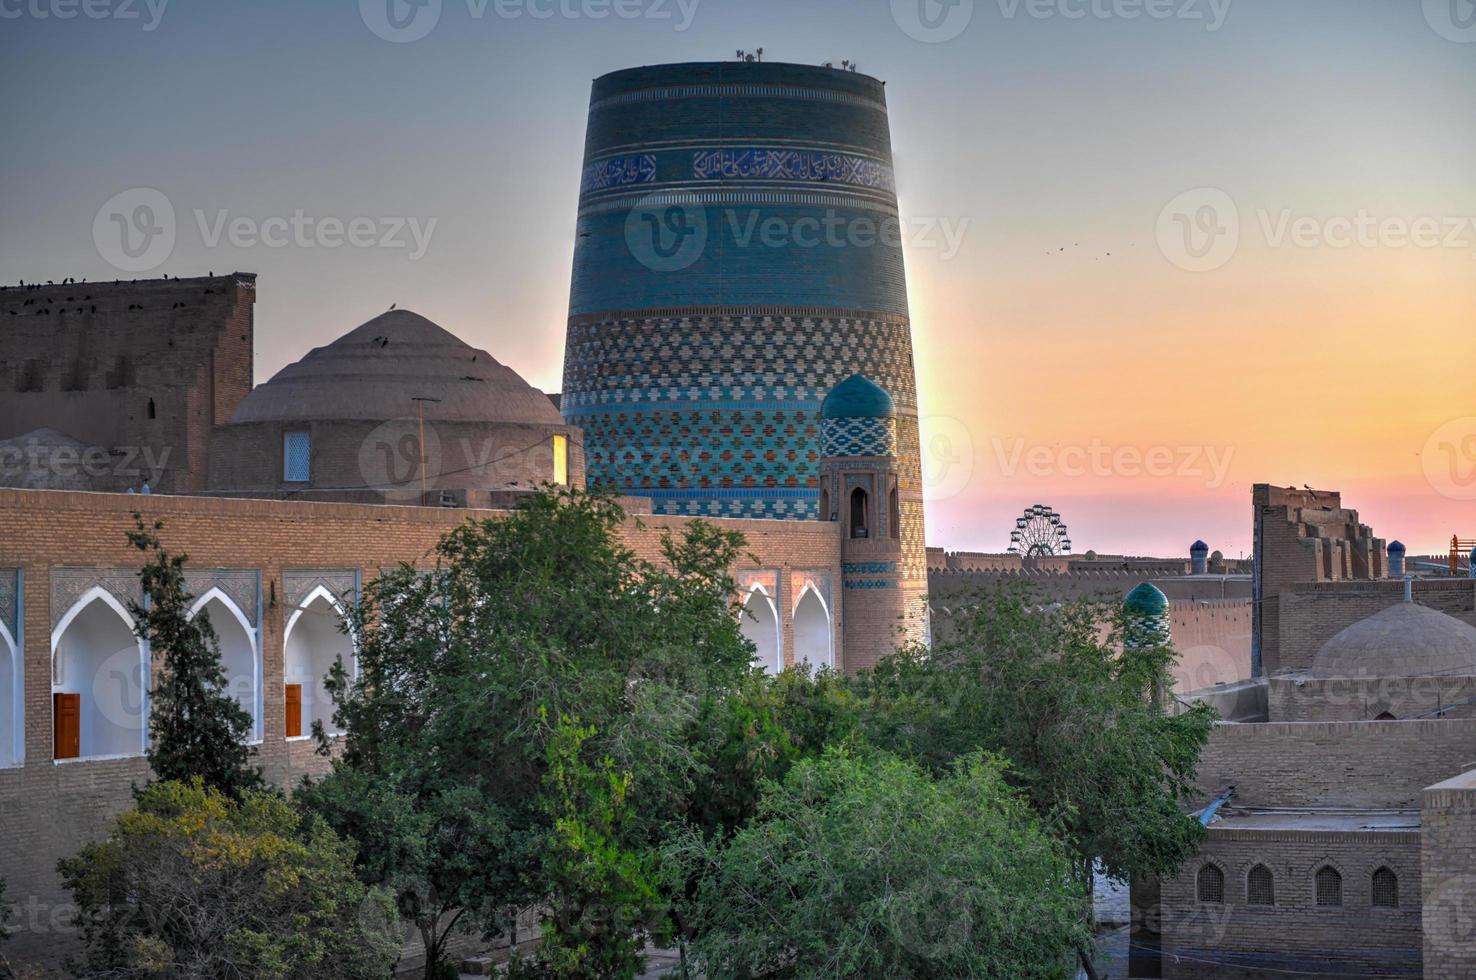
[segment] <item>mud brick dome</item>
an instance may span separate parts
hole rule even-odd
[[[1409,600],[1388,607],[1344,629],[1325,642],[1314,657],[1311,675],[1320,678],[1392,678],[1443,675],[1476,675],[1476,628],[1449,615]]]
[[[391,310],[372,319],[283,369],[242,399],[230,421],[215,432],[210,455],[210,490],[215,493],[300,496],[307,499],[411,502],[420,499],[422,484],[429,501],[487,506],[492,494],[523,491],[545,482],[567,483],[581,478],[578,431],[566,425],[551,400],[485,351],[476,349],[428,319],[407,310]]]
[[[916,392],[885,94],[881,81],[858,73],[803,65],[741,62],[652,66],[615,72],[594,81],[589,110],[572,279],[562,405],[565,420],[584,428],[590,481],[651,498],[658,513],[814,520],[819,515],[820,405],[833,386],[862,373],[885,389],[896,405],[906,549],[920,579],[924,563]]]

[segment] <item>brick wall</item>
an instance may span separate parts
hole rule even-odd
[[[1253,599],[1256,603],[1253,645],[1258,644],[1261,672],[1268,675],[1297,667],[1285,667],[1280,646],[1277,599],[1284,588],[1300,583],[1339,582],[1351,579],[1382,579],[1385,575],[1385,542],[1359,521],[1357,511],[1342,507],[1340,495],[1334,491],[1303,490],[1260,484],[1253,486],[1254,570]]]
[[[1476,769],[1426,789],[1421,807],[1423,934],[1425,973],[1426,980],[1466,980],[1476,975],[1476,914],[1472,914],[1476,898]]]
[[[1402,678],[1351,678],[1323,679],[1295,676],[1270,677],[1268,684],[1268,720],[1275,722],[1331,721],[1356,721],[1371,720],[1386,712],[1398,719],[1429,717],[1438,711],[1446,718],[1476,718],[1476,676],[1433,676]]]
[[[1274,601],[1279,612],[1274,622],[1277,639],[1274,667],[1268,660],[1267,674],[1309,670],[1317,652],[1325,642],[1341,630],[1401,601],[1403,597],[1403,581],[1383,580],[1362,582],[1306,583],[1282,587]],[[1415,601],[1476,625],[1476,581],[1468,579],[1414,580],[1413,591]]]
[[[152,485],[160,491],[185,492],[204,488],[209,425],[226,420],[251,387],[254,274],[109,283],[83,283],[0,290],[0,313],[6,333],[0,357],[0,439],[45,427],[56,429],[87,445],[119,450],[106,476],[89,477],[95,489],[118,490],[142,483],[153,460],[165,471]]]
[[[322,772],[326,765],[310,741],[287,741],[284,734],[283,633],[290,612],[284,573],[301,569],[355,570],[367,582],[383,567],[424,559],[444,533],[467,519],[494,517],[500,512],[357,504],[10,490],[0,490],[0,567],[23,568],[25,766],[0,770],[0,876],[8,880],[8,900],[22,904],[23,929],[6,950],[14,959],[56,961],[70,940],[64,897],[55,874],[55,862],[101,832],[112,815],[128,805],[130,786],[147,778],[146,765],[140,758],[56,763],[52,761],[51,683],[52,571],[55,566],[136,569],[139,555],[125,541],[134,510],[165,523],[161,536],[167,548],[188,553],[190,569],[226,568],[260,571],[263,606],[261,621],[263,736],[258,760],[273,783],[290,787],[304,774]],[[779,571],[779,601],[784,649],[793,649],[792,581],[808,576],[841,582],[839,524],[795,521],[720,520],[714,523],[742,531],[757,565]],[[643,516],[628,522],[621,534],[639,556],[659,560],[661,534],[684,526],[684,517]],[[830,601],[838,664],[847,667],[844,603]],[[875,657],[866,644],[890,645],[891,635],[851,636],[859,658]]]
[[[1201,757],[1197,783],[1207,798],[1218,794],[1228,785],[1236,786],[1236,802],[1247,806],[1404,808],[1417,809],[1424,788],[1471,768],[1476,762],[1476,721],[1465,718],[1374,722],[1296,722],[1217,725]]]
[[[1158,916],[1162,940],[1163,977],[1211,980],[1292,975],[1335,977],[1362,975],[1420,977],[1420,834],[1416,831],[1350,831],[1224,830],[1212,827],[1199,855],[1187,863],[1178,876],[1161,881]],[[1343,876],[1341,907],[1317,907],[1313,889],[1315,871],[1330,863]],[[1275,905],[1267,907],[1247,903],[1247,876],[1254,865],[1263,864],[1273,873]],[[1372,873],[1384,866],[1398,875],[1398,908],[1373,907],[1371,892]],[[1199,868],[1212,863],[1224,874],[1224,902],[1199,903],[1196,889]]]

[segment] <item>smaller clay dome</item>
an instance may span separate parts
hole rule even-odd
[[[867,418],[886,418],[895,414],[895,407],[891,396],[882,388],[864,376],[856,373],[833,387],[822,403],[821,412],[823,419]]]
[[[1325,642],[1314,657],[1311,674],[1320,678],[1365,678],[1476,674],[1476,628],[1437,610],[1406,600],[1391,606],[1344,629]]]

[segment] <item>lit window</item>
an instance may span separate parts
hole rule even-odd
[[[1397,908],[1399,904],[1398,897],[1398,882],[1397,877],[1393,871],[1386,867],[1381,867],[1374,872],[1372,878],[1372,905],[1376,907]]]
[[[308,432],[299,431],[283,433],[283,478],[285,482],[307,482],[310,477],[310,438]]]
[[[568,436],[560,434],[555,434],[552,439],[553,459],[553,482],[557,485],[567,485],[569,481],[568,470]]]
[[[1315,896],[1316,906],[1342,906],[1342,881],[1340,873],[1336,869],[1325,866],[1317,871],[1315,878]]]
[[[1250,870],[1247,883],[1247,904],[1252,905],[1270,906],[1275,904],[1274,891],[1274,879],[1272,873],[1266,866],[1258,864]]]
[[[1223,872],[1217,867],[1213,865],[1205,865],[1199,871],[1197,884],[1199,902],[1223,904],[1224,882]]]

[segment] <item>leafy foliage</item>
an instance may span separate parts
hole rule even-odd
[[[639,938],[656,927],[662,906],[654,878],[652,854],[623,844],[625,824],[631,809],[632,773],[618,771],[608,756],[594,765],[584,758],[585,749],[596,733],[566,720],[559,724],[549,748],[545,803],[554,822],[554,835],[544,865],[551,900],[538,956],[547,977],[575,979],[633,976],[641,966]]]
[[[180,977],[231,980],[353,980],[386,977],[401,947],[388,894],[364,887],[353,875],[354,849],[315,817],[301,817],[277,794],[244,789],[236,801],[197,778],[189,782],[156,782],[138,791],[135,808],[116,817],[108,840],[88,845],[78,855],[59,862],[60,875],[78,905],[86,958],[73,969],[86,976],[139,980]]]
[[[699,887],[689,910],[699,935],[693,947],[699,966],[714,980],[755,976],[863,978],[880,977],[1059,978],[1086,934],[1081,900],[1070,884],[1070,852],[1050,837],[1002,777],[1002,763],[978,754],[962,757],[937,779],[910,762],[887,756],[854,756],[834,749],[820,759],[799,761],[780,785],[769,785],[755,820],[722,846],[691,835],[670,850],[674,859],[700,867]]]
[[[1089,895],[1096,866],[1115,879],[1175,872],[1203,838],[1203,827],[1185,813],[1199,756],[1216,716],[1203,704],[1172,716],[1162,709],[1163,694],[1172,690],[1173,651],[1163,647],[1120,650],[1121,621],[1104,637],[1100,623],[1114,621],[1109,610],[1084,602],[1048,612],[1032,608],[1021,595],[1001,592],[985,595],[957,621],[955,634],[926,655],[919,649],[904,651],[856,682],[870,741],[942,771],[960,756],[983,749],[1011,760],[1008,778],[1075,853],[1077,886]]]
[[[555,883],[582,907],[590,898],[572,878],[582,869],[622,891],[635,881],[605,863],[580,864],[558,822],[567,816],[567,794],[589,794],[587,764],[599,775],[633,773],[633,782],[596,805],[608,807],[585,831],[609,838],[601,843],[633,852],[656,845],[669,821],[684,809],[704,766],[693,745],[693,730],[709,692],[736,687],[750,671],[752,650],[740,633],[729,570],[738,556],[742,537],[694,520],[680,537],[665,537],[661,562],[639,559],[615,535],[624,515],[609,495],[553,490],[534,494],[509,518],[468,523],[444,538],[428,573],[402,566],[368,587],[358,615],[359,677],[353,684],[340,670],[329,682],[349,738],[329,777],[300,791],[300,798],[363,845],[359,869],[362,880],[393,888],[401,914],[417,923],[429,954],[426,975],[433,975],[450,931],[464,921],[486,931],[507,931],[519,910],[561,901]],[[574,762],[562,744],[558,720],[575,718],[587,729]],[[614,957],[628,940],[605,932],[580,942],[614,944]]]
[[[160,780],[187,780],[194,777],[234,798],[262,784],[260,771],[249,764],[256,750],[246,744],[252,729],[252,719],[229,692],[214,629],[205,610],[192,617],[189,611],[194,598],[188,591],[184,571],[187,555],[167,553],[155,533],[164,526],[157,521],[150,530],[136,514],[137,529],[128,535],[130,543],[151,557],[139,574],[147,604],[129,603],[137,634],[162,656],[162,667],[151,695],[150,736],[146,757]]]

